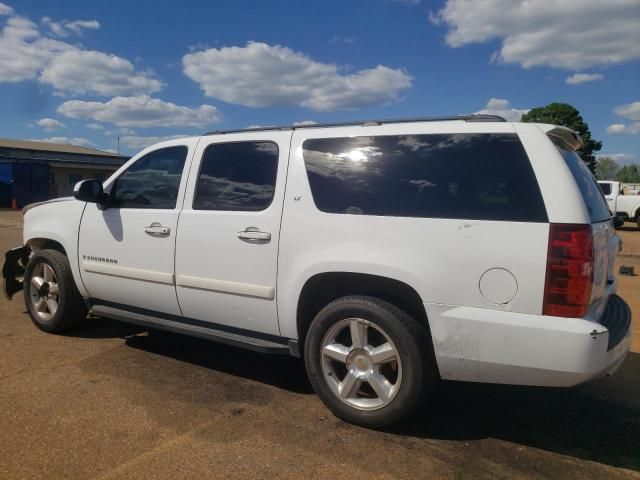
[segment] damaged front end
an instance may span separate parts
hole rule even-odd
[[[5,253],[5,261],[2,269],[3,283],[3,291],[6,297],[10,300],[14,294],[23,289],[23,278],[26,266],[28,262],[30,253],[30,248],[27,246],[22,246],[11,249]]]

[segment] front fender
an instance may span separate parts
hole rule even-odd
[[[81,280],[78,258],[78,233],[82,216],[86,203],[70,198],[57,202],[45,203],[31,208],[24,214],[23,243],[36,249],[41,247],[46,241],[52,241],[61,245],[68,259],[76,285],[81,295],[87,297],[88,293]]]

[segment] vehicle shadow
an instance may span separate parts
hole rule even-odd
[[[442,382],[426,408],[420,412],[405,426],[397,429],[394,433],[432,439],[467,440],[495,438],[583,459],[640,471],[640,360],[640,353],[631,353],[616,375],[581,386],[568,389],[480,384],[456,382]]]
[[[494,438],[530,447],[606,464],[640,471],[640,353],[631,353],[616,375],[582,386],[568,389],[480,384],[456,382],[441,382],[426,405],[405,424],[387,431],[388,434],[435,440],[473,441]],[[212,355],[212,343],[201,339],[159,331],[129,333],[129,326],[104,319],[95,319],[96,323],[82,335],[91,338],[89,330],[96,328],[100,336],[109,332],[115,337],[124,338],[127,346],[209,369],[252,380],[300,394],[313,394],[302,361],[291,357],[262,354],[216,343]]]
[[[96,339],[103,338],[126,338],[130,336],[138,334],[146,330],[142,327],[104,318],[89,315],[86,320],[80,322],[71,330],[65,333],[65,336],[81,338],[92,338]]]
[[[255,381],[293,392],[307,394],[314,393],[307,379],[303,362],[299,359],[285,355],[274,355],[264,354],[201,339],[157,330],[150,330],[147,335],[136,335],[127,337],[125,341],[127,346],[168,357],[202,367]],[[215,356],[211,353],[215,348]]]

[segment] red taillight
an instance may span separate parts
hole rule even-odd
[[[544,315],[567,317],[584,317],[590,301],[593,277],[593,243],[591,225],[559,224],[551,224],[550,228],[543,310]]]

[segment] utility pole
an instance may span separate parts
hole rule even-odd
[[[117,136],[117,152],[119,156],[120,154],[120,136]]]

